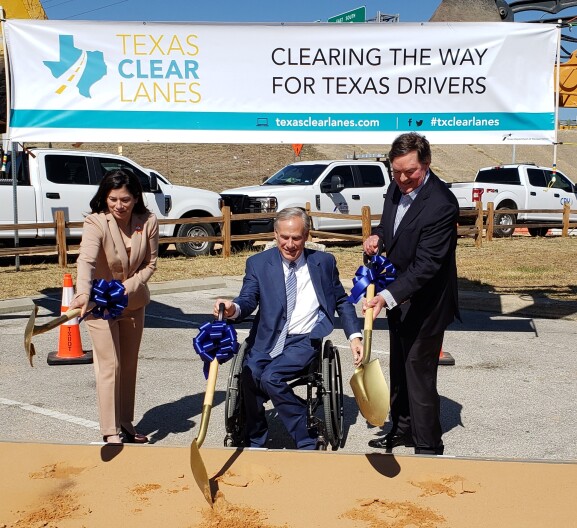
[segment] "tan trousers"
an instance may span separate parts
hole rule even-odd
[[[103,436],[119,434],[121,425],[127,426],[132,433],[131,423],[134,419],[135,393],[138,357],[144,324],[145,307],[132,311],[124,311],[121,316],[114,320],[90,319],[87,323],[93,346],[93,354],[100,425],[100,431]]]

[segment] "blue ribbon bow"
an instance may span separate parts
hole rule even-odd
[[[204,323],[199,329],[198,335],[193,338],[193,345],[195,350],[200,356],[204,363],[203,372],[206,380],[208,378],[208,374],[211,362],[216,358],[221,365],[229,360],[238,352],[239,348],[236,331],[233,326],[228,324],[224,321],[218,321]]]
[[[120,281],[116,280],[107,281],[103,279],[94,279],[89,299],[97,304],[79,320],[81,321],[90,314],[95,318],[100,318],[105,320],[117,318],[127,306],[128,302],[128,296],[125,292],[125,287]]]
[[[355,304],[365,295],[367,288],[370,284],[375,284],[375,288],[377,292],[382,291],[389,284],[396,279],[396,269],[389,259],[380,255],[375,255],[371,257],[371,267],[363,266],[359,267],[353,279],[353,287],[348,299],[351,303]]]

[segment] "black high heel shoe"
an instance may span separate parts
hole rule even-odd
[[[132,434],[127,431],[122,425],[121,430],[123,434],[125,443],[129,443],[144,444],[149,442],[147,436],[137,433]]]

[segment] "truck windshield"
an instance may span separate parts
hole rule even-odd
[[[312,165],[288,165],[276,173],[264,182],[263,185],[312,185],[326,168],[327,164],[316,164]]]

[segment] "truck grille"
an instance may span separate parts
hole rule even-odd
[[[244,195],[240,195],[222,194],[223,204],[231,208],[230,209],[232,214],[238,214],[246,212],[245,200],[246,202],[248,198]]]
[[[225,205],[229,206],[232,214],[251,213],[258,213],[262,212],[262,204],[258,201],[245,195],[239,195],[223,194],[221,196]]]

